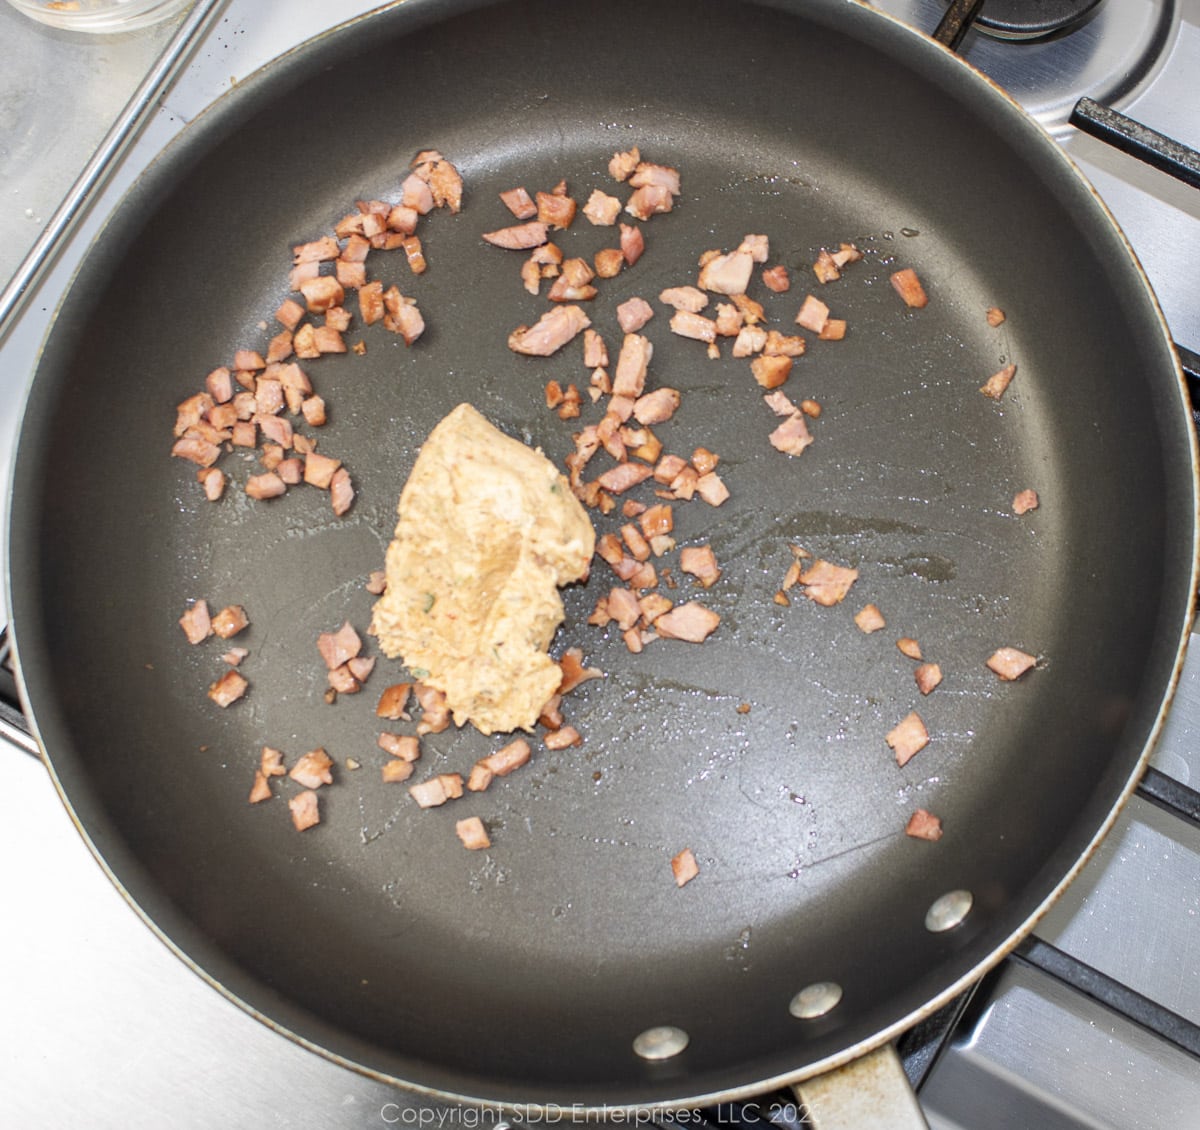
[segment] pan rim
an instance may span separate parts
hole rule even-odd
[[[1030,916],[1018,926],[998,948],[921,1008],[840,1053],[752,1084],[693,1096],[586,1109],[591,1114],[675,1109],[749,1097],[774,1088],[790,1085],[844,1064],[889,1041],[954,998],[1002,960],[1029,933],[1089,861],[1127,803],[1152,754],[1178,683],[1196,609],[1196,590],[1200,566],[1200,525],[1193,519],[1191,539],[1190,598],[1177,644],[1171,676],[1141,755],[1117,801],[1079,859]],[[43,740],[21,671],[18,621],[15,616],[10,557],[4,564],[9,575],[8,610],[20,699],[45,764],[71,819],[109,878],[142,919],[176,956],[228,999],[278,1033],[336,1063],[373,1078],[439,1099],[510,1110],[525,1104],[477,1098],[419,1085],[366,1067],[317,1044],[267,1016],[212,977],[152,920],[113,872],[77,814]],[[1031,137],[1038,137],[1074,172],[1101,210],[1124,249],[1152,305],[1167,354],[1171,357],[1181,408],[1187,410],[1187,388],[1160,305],[1134,251],[1113,215],[1080,169],[1051,137],[1002,89],[957,54],[935,45],[1006,101],[1020,116]],[[154,157],[146,172],[169,158],[202,121],[207,123],[245,89],[253,93],[280,65],[325,40],[388,11],[408,6],[433,7],[418,0],[395,0],[380,9],[351,19],[291,49],[215,100]],[[859,0],[839,0],[846,7],[889,21],[893,26],[923,41],[928,37]],[[1197,496],[1197,439],[1194,428],[1188,428],[1193,515]],[[93,247],[127,199],[125,195],[115,205],[91,243]],[[15,459],[9,470],[9,489],[6,500],[6,523],[11,521]],[[75,285],[74,275],[57,302],[56,317]],[[769,0],[770,6],[792,12],[796,5]],[[525,1109],[552,1110],[555,1104],[532,1104]]]

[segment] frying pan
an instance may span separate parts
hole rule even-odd
[[[1180,374],[1152,295],[1124,240],[1085,182],[1013,103],[953,55],[857,2],[472,3],[408,0],[289,53],[201,116],[134,186],[89,253],[47,339],[25,412],[11,497],[11,614],[25,703],[64,802],[105,868],[148,923],[203,977],[264,1022],[340,1062],[445,1098],[579,1110],[675,1106],[743,1095],[824,1072],[884,1043],[960,991],[1015,944],[1089,856],[1143,767],[1176,676],[1195,587],[1195,445]],[[605,673],[567,698],[581,748],[546,752],[486,792],[426,812],[381,778],[374,700],[404,669],[382,660],[362,694],[327,703],[317,632],[370,621],[367,573],[381,566],[400,489],[431,426],[463,400],[561,464],[575,428],[544,408],[547,380],[587,382],[576,345],[545,361],[512,354],[505,338],[548,307],[519,286],[519,257],[482,244],[479,234],[510,222],[495,194],[514,185],[625,192],[606,175],[608,156],[632,145],[683,174],[677,209],[646,222],[643,260],[604,284],[587,311],[615,351],[617,304],[693,280],[698,255],[761,231],[796,283],[783,297],[751,284],[783,332],[810,289],[850,325],[843,342],[811,341],[784,391],[821,402],[813,447],[791,459],[766,441],[775,423],[745,362],[670,335],[661,309],[644,331],[657,345],[649,382],[682,390],[681,410],[660,432],[670,451],[715,450],[730,500],[676,505],[678,544],[711,544],[724,575],[706,592],[673,568],[674,599],[700,599],[723,618],[704,646],[656,640],[639,655],[583,619],[612,582],[602,565],[564,596],[568,615],[553,648],[575,645]],[[429,271],[413,279],[398,253],[372,252],[370,272],[417,298],[430,328],[411,348],[378,326],[350,331],[367,349],[307,365],[331,415],[318,442],[350,467],[358,497],[340,519],[315,487],[256,504],[240,492],[251,462],[227,454],[230,489],[217,505],[203,500],[190,465],[169,457],[174,407],[240,347],[262,348],[287,285],[291,246],[326,233],[357,199],[394,198],[412,155],[433,146],[459,164],[468,188],[463,212],[422,221]],[[297,755],[324,746],[336,762],[315,829],[292,831],[284,797],[253,807],[245,801],[262,744]],[[223,668],[218,640],[190,648],[174,622],[195,599],[246,607],[249,695],[222,711],[204,693]],[[794,547],[860,571],[843,605],[775,601]],[[499,743],[468,728],[425,737],[417,777],[466,769]],[[930,729],[930,745],[899,769],[883,736],[913,708]],[[893,640],[915,636],[946,679],[926,700]],[[847,239],[866,254],[823,289],[809,272],[818,251]],[[1006,644],[1038,655],[1037,669],[1004,684],[983,663]],[[926,309],[905,308],[887,281],[899,266],[916,268],[931,297]],[[567,254],[590,255],[615,237],[580,220],[558,238]],[[494,846],[476,854],[458,846],[453,822],[468,813],[484,818]],[[926,913],[956,891],[970,909],[951,929],[929,929]],[[941,841],[914,840],[902,830],[917,807],[941,816]],[[807,1016],[794,996],[819,983],[839,986],[837,1004]],[[979,395],[982,380],[1011,360],[1018,375],[1000,402]],[[870,600],[886,614],[886,631],[864,635],[851,615]],[[668,861],[688,846],[701,874],[678,890]],[[665,1026],[682,1039],[647,1057],[639,1035]],[[1009,503],[1029,486],[1042,505],[1018,519]]]

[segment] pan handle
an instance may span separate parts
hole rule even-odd
[[[928,1130],[928,1125],[893,1044],[886,1044],[840,1068],[794,1085],[794,1094],[805,1109],[807,1120],[804,1124],[816,1130]]]
[[[984,0],[953,0],[937,27],[931,37],[952,51],[957,51],[963,39],[978,15]]]

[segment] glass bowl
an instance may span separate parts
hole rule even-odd
[[[64,30],[99,33],[117,33],[145,27],[175,15],[190,5],[194,0],[8,0],[14,8],[38,21]]]

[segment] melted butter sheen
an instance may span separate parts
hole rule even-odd
[[[594,551],[595,536],[590,520],[562,474],[545,456],[499,431],[469,404],[460,404],[436,426],[426,441],[398,501],[399,518],[386,558],[387,590],[374,607],[372,630],[385,654],[427,674],[422,680],[444,692],[457,725],[470,721],[485,734],[532,728],[545,704],[557,689],[562,672],[546,650],[565,613],[558,588],[584,577]]]

